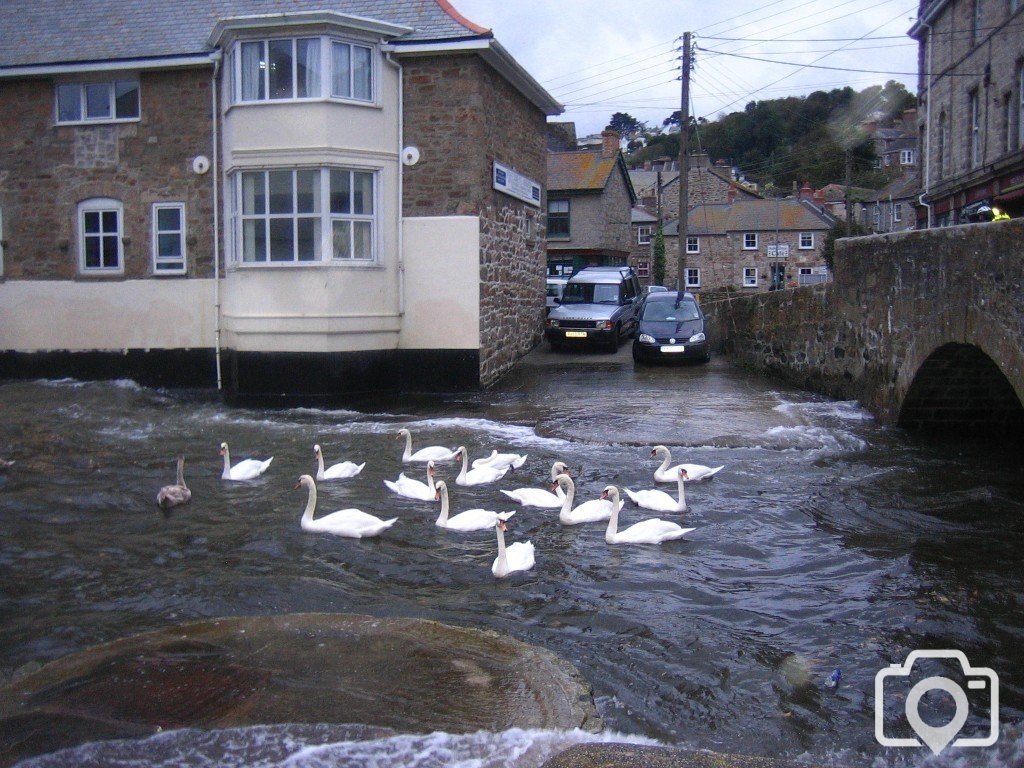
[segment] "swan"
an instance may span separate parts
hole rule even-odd
[[[559,518],[560,522],[565,525],[571,525],[608,520],[613,512],[611,502],[603,499],[596,499],[590,500],[574,508],[572,506],[575,494],[575,487],[573,481],[568,475],[563,473],[556,477],[554,485],[563,487],[566,495],[562,503]],[[620,509],[623,503],[616,496],[617,505]]]
[[[224,465],[222,480],[246,480],[253,479],[263,474],[268,468],[273,460],[273,456],[265,461],[253,459],[246,459],[231,467],[228,443],[222,442],[220,448],[220,453],[223,457]]]
[[[441,509],[440,514],[435,523],[438,527],[464,532],[486,530],[494,526],[497,519],[508,520],[515,512],[499,513],[483,509],[471,509],[449,518],[449,496],[446,482],[438,480],[435,485],[436,489],[436,498],[441,500]]]
[[[497,450],[493,450],[490,456],[474,460],[472,464],[473,469],[482,466],[489,466],[497,468],[510,467],[514,469],[519,468],[525,463],[527,456],[514,453],[498,453]]]
[[[503,533],[508,530],[505,521],[499,518],[494,522],[498,546],[498,554],[492,565],[492,574],[498,578],[503,578],[516,571],[526,571],[532,569],[535,564],[535,552],[534,545],[530,542],[516,542],[506,547]]]
[[[191,498],[191,490],[186,486],[183,475],[184,457],[180,456],[177,460],[177,475],[176,484],[163,486],[158,493],[157,498],[157,502],[160,507],[166,509],[189,502]]]
[[[456,451],[440,446],[431,446],[419,449],[414,454],[412,451],[412,439],[410,430],[406,428],[401,428],[398,433],[397,438],[405,438],[406,443],[404,452],[401,459],[403,463],[415,462],[438,461],[447,461],[455,458]]]
[[[309,493],[306,507],[301,519],[301,526],[304,531],[325,533],[352,538],[359,538],[376,536],[396,522],[397,518],[385,520],[353,508],[336,511],[319,519],[313,518],[317,500],[316,484],[310,475],[302,475],[294,489],[305,486]]]
[[[457,485],[470,486],[493,482],[503,477],[508,472],[509,467],[498,468],[489,466],[476,467],[471,470],[468,469],[468,455],[464,446],[460,446],[456,453],[456,459],[462,461],[462,468],[456,479]]]
[[[675,523],[655,518],[644,520],[632,525],[621,532],[617,531],[619,512],[617,508],[611,515],[606,532],[605,539],[608,544],[640,544],[647,543],[654,544],[681,538],[696,528],[683,528]],[[610,499],[611,503],[618,506],[619,496],[618,488],[609,484],[600,495],[602,499]]]
[[[670,468],[671,460],[671,455],[668,448],[663,445],[657,445],[651,452],[651,458],[662,457],[663,461],[659,468],[654,473],[655,482],[675,482],[677,478],[677,470],[682,467],[688,472],[688,482],[694,482],[711,477],[721,470],[725,465],[713,468],[704,465],[685,463]]]
[[[678,499],[674,499],[670,494],[660,490],[642,490],[634,492],[627,488],[624,490],[630,499],[640,507],[663,512],[684,512],[687,508],[685,497],[684,484],[688,479],[688,474],[685,468],[679,467],[677,472],[678,478]]]
[[[320,444],[314,445],[314,453],[317,459],[318,467],[315,480],[320,481],[336,479],[345,479],[353,477],[359,474],[365,466],[365,462],[358,465],[350,461],[344,461],[333,465],[326,469],[324,467],[324,461]]]
[[[552,509],[561,507],[565,497],[565,493],[559,485],[553,493],[545,489],[531,488],[519,488],[512,491],[500,490],[503,494],[525,506],[532,506]],[[568,469],[562,461],[555,461],[551,469],[551,477],[552,483],[558,475],[563,473],[568,474]]]
[[[435,493],[434,482],[435,468],[434,461],[430,460],[427,464],[427,479],[426,483],[406,477],[402,472],[396,481],[383,480],[387,488],[395,493],[408,498],[429,501],[435,500]]]

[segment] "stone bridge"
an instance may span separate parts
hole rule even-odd
[[[857,400],[881,421],[911,428],[932,428],[956,437],[968,432],[1024,438],[1024,219],[850,239],[837,242],[833,283],[702,302],[714,341],[740,364],[834,398]]]

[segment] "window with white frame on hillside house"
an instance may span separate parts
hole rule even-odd
[[[547,237],[553,239],[568,239],[570,235],[570,201],[567,199],[549,199],[548,204],[547,229]]]
[[[750,232],[744,234],[743,248],[746,250],[756,250],[758,246],[758,237],[757,233],[748,233]]]
[[[801,232],[799,236],[799,249],[803,250],[814,249],[814,232]]]
[[[233,101],[237,103],[282,100],[313,99],[339,99],[366,102],[374,102],[374,48],[322,36],[312,37],[282,38],[239,42],[229,57],[229,70],[232,76]]]
[[[153,274],[186,274],[185,236],[185,207],[183,203],[161,203],[153,205],[152,228]]]
[[[106,198],[92,198],[79,203],[77,213],[78,254],[80,272],[84,274],[118,274],[123,272],[122,244],[123,230],[123,204],[118,200]]]
[[[758,271],[756,267],[743,267],[742,282],[743,287],[757,287],[758,283]]]
[[[700,243],[699,236],[688,236],[686,243],[686,254],[700,254]]]
[[[639,245],[646,245],[651,243],[652,229],[651,225],[638,225],[638,234],[637,241]]]
[[[905,166],[908,165],[913,165],[915,161],[915,152],[911,149],[905,149],[900,151],[900,164]]]
[[[700,288],[700,268],[687,268],[685,274],[686,279],[685,284],[686,288]]]
[[[332,168],[244,171],[233,174],[231,187],[235,196],[233,227],[236,261],[244,264],[313,262],[344,263],[373,263],[376,257],[376,175],[373,171]]]
[[[56,120],[57,124],[78,123],[132,121],[140,119],[139,83],[137,79],[123,79],[98,82],[72,82],[58,83],[56,87]]]
[[[902,203],[893,203],[893,222],[902,222]]]

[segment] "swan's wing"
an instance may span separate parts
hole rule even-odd
[[[505,495],[517,501],[524,506],[531,506],[545,508],[558,508],[562,506],[564,495],[560,497],[546,490],[533,488],[520,488],[513,491],[500,491]]]
[[[611,518],[612,507],[610,502],[605,500],[590,500],[573,509],[570,513],[571,518],[581,522],[594,522],[605,521]]]
[[[493,528],[498,515],[494,512],[482,509],[471,509],[453,516],[449,518],[447,527],[454,530],[466,532],[480,530],[488,530]]]
[[[333,465],[324,471],[324,479],[345,479],[353,477],[359,473],[365,465],[365,461],[361,466],[349,461],[345,461]]]
[[[432,460],[437,461],[446,461],[454,458],[457,451],[451,450],[442,446],[430,446],[419,449],[410,456],[410,461],[424,462]]]
[[[230,479],[237,480],[253,479],[263,473],[273,459],[271,458],[265,462],[253,459],[247,459],[239,462],[229,469],[229,473]]]
[[[683,528],[673,522],[662,520],[657,517],[639,522],[619,532],[616,538],[620,543],[659,543],[663,541],[678,539],[695,528]]]
[[[506,557],[509,564],[510,571],[524,571],[532,569],[535,564],[535,548],[531,541],[525,542],[516,542],[508,546],[506,553]]]
[[[511,463],[512,467],[517,469],[522,467],[526,460],[528,455],[519,455],[514,458]]]

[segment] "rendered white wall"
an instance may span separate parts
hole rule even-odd
[[[215,340],[214,284],[213,280],[150,280],[88,282],[76,281],[8,281],[0,284],[0,349],[23,352],[48,351],[102,351],[136,349],[180,349],[213,348]]]
[[[400,339],[400,348],[407,349],[480,349],[480,220],[474,216],[410,218],[404,219],[405,284],[405,311]]]

